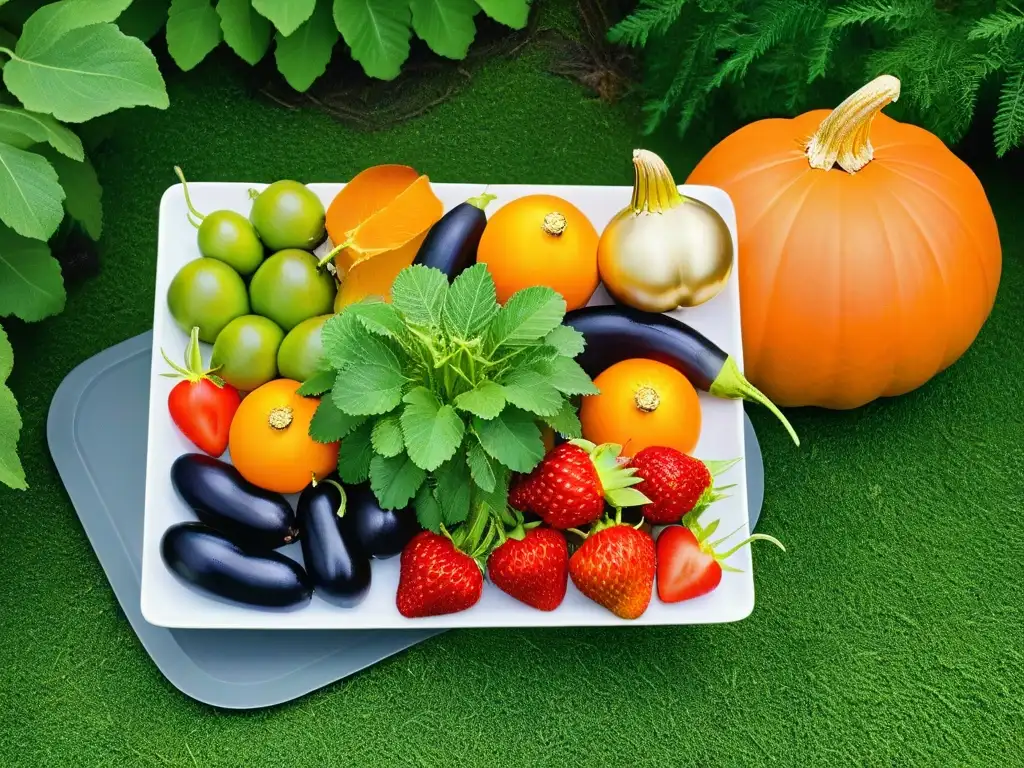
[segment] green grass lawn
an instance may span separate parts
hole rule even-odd
[[[996,308],[976,343],[959,363],[916,393],[851,412],[794,411],[790,415],[804,442],[799,450],[763,409],[751,409],[765,455],[767,486],[761,529],[786,543],[788,555],[767,546],[755,549],[757,605],[752,616],[739,624],[702,627],[450,632],[287,706],[247,714],[217,711],[184,697],[159,674],[123,618],[52,465],[45,441],[45,416],[57,384],[78,362],[151,326],[158,201],[179,163],[194,180],[342,181],[375,162],[410,163],[437,181],[629,184],[631,149],[642,144],[662,154],[682,181],[700,154],[668,136],[645,141],[633,105],[606,106],[567,80],[547,74],[543,53],[529,49],[481,67],[462,93],[419,118],[378,134],[354,133],[317,111],[292,112],[251,99],[221,56],[185,76],[165,67],[172,106],[168,111],[137,110],[94,159],[105,190],[101,275],[71,288],[66,313],[33,326],[9,323],[16,358],[11,384],[26,420],[20,446],[31,491],[0,491],[7,533],[0,541],[0,766],[511,765],[1009,765],[1024,751],[1024,643],[1024,469],[1024,219],[1024,189],[1005,163],[979,167],[1000,223],[1005,266]]]

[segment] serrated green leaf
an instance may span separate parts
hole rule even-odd
[[[59,262],[51,257],[48,245],[41,241],[21,237],[6,227],[0,226],[0,317],[15,316],[27,322],[33,322],[60,313],[64,308],[66,296]]]
[[[62,122],[83,122],[125,107],[146,106],[165,109],[170,102],[153,53],[139,40],[126,36],[113,24],[95,24],[84,28],[73,29],[52,45],[27,52],[23,49],[24,35],[13,58],[3,68],[4,83],[27,109],[52,115]]]
[[[439,270],[420,265],[414,265],[401,271],[393,282],[391,290],[392,304],[410,324],[426,328],[437,328],[441,325],[448,287],[448,281],[445,275]]]
[[[548,417],[543,417],[543,421],[561,436],[567,439],[579,439],[582,435],[582,426],[578,416],[576,406],[572,403],[568,401],[564,401],[562,407],[556,415]]]
[[[165,32],[169,54],[183,71],[189,71],[199,64],[222,40],[220,17],[208,0],[172,0]]]
[[[450,336],[464,340],[469,340],[480,334],[498,311],[499,307],[496,297],[495,285],[486,264],[477,264],[463,272],[453,281],[446,297],[443,310],[443,321],[445,329]]]
[[[439,533],[442,520],[442,514],[441,509],[428,483],[423,483],[417,492],[414,502],[418,522],[424,529]]]
[[[137,38],[144,42],[151,40],[164,26],[168,17],[170,0],[136,0],[117,18],[116,22],[119,29],[126,35]]]
[[[86,157],[79,162],[59,154],[47,146],[35,150],[47,159],[57,173],[59,182],[65,193],[64,207],[71,218],[80,223],[92,240],[99,240],[102,233],[103,216],[102,201],[102,189],[94,168]]]
[[[495,477],[494,489],[488,492],[481,489],[476,498],[495,513],[500,515],[508,510],[508,504],[509,484],[511,476],[509,471],[504,465],[494,463]]]
[[[470,443],[466,454],[467,462],[472,478],[476,485],[486,492],[494,492],[497,473],[497,466],[495,460],[490,457],[482,447],[475,437]]]
[[[405,446],[401,424],[398,415],[388,415],[378,420],[374,426],[371,437],[373,448],[376,453],[389,458],[396,456],[405,450]]]
[[[48,115],[30,112],[19,107],[0,103],[0,143],[9,145],[19,149],[27,149],[35,144],[46,143],[62,154],[74,160],[84,160],[84,149],[81,141],[77,135]]]
[[[426,478],[426,472],[414,463],[408,455],[404,453],[394,457],[374,456],[370,463],[370,477],[371,487],[382,509],[389,510],[405,508],[416,494]]]
[[[0,325],[0,383],[5,383],[13,369],[13,349],[4,329]]]
[[[318,0],[252,0],[252,5],[257,12],[272,22],[277,31],[286,36],[293,34],[299,27],[311,17]]]
[[[474,417],[473,427],[484,449],[488,454],[513,471],[523,473],[530,472],[544,456],[544,449],[541,433],[535,422],[535,417],[515,407],[507,407],[495,418],[487,421]]]
[[[489,342],[492,349],[505,345],[514,346],[544,338],[549,333],[562,322],[566,309],[565,299],[556,292],[544,286],[533,286],[516,292],[509,299],[492,320],[489,329]]]
[[[46,159],[40,155],[0,143],[0,220],[23,236],[47,241],[57,229],[64,214],[62,205],[65,195],[58,181],[57,173]]]
[[[352,416],[341,411],[330,397],[323,397],[319,404],[310,423],[309,436],[315,441],[321,443],[331,443],[339,441],[346,437],[367,419],[363,416]]]
[[[545,337],[545,345],[554,348],[561,355],[574,358],[584,351],[586,344],[584,335],[571,326],[559,325]]]
[[[464,59],[475,36],[476,29],[473,18],[480,9],[474,0],[411,0],[412,26],[418,37],[425,41],[434,53],[456,60]]]
[[[37,10],[25,21],[17,48],[18,55],[30,57],[63,43],[61,39],[71,31],[95,25],[113,22],[129,7],[133,0],[59,0],[61,1],[44,5]]]
[[[461,450],[436,470],[435,474],[437,484],[434,490],[434,495],[441,509],[443,521],[447,527],[451,527],[463,521],[468,517],[472,496],[472,485],[468,468]]]
[[[514,369],[499,381],[506,400],[510,403],[525,411],[542,416],[552,416],[560,410],[563,400],[561,394],[538,372],[528,369]]]
[[[568,395],[594,395],[599,394],[599,389],[576,361],[567,357],[558,357],[546,364],[547,371],[547,380],[549,384],[562,393]]]
[[[365,333],[358,320],[354,314],[347,310],[328,319],[321,328],[321,342],[326,358],[334,368],[339,370],[351,363],[359,362],[360,347]]]
[[[476,0],[477,3],[490,18],[514,29],[522,29],[527,25],[530,9],[530,0]]]
[[[411,31],[410,24],[410,13],[408,3],[391,0],[334,0],[333,13],[336,26],[350,48],[353,58],[360,63],[368,76],[384,80],[391,80],[398,76],[402,65],[409,55]]]
[[[435,395],[425,388],[419,387],[406,395],[406,405],[401,414],[401,425],[405,445],[409,455],[416,464],[427,471],[433,471],[453,456],[461,444],[464,434],[464,423],[451,405],[442,405]]]
[[[405,334],[405,327],[401,318],[393,305],[380,301],[365,301],[350,305],[345,309],[346,313],[355,316],[364,328],[377,335],[400,340]]]
[[[20,490],[27,489],[25,473],[17,453],[17,446],[22,424],[16,400],[13,394],[6,384],[0,383],[0,482],[9,487]]]
[[[345,437],[339,445],[338,473],[343,483],[358,484],[366,481],[369,477],[371,461],[374,456],[371,441],[373,421],[369,420],[362,423]]]
[[[224,40],[238,56],[251,65],[258,63],[267,52],[273,33],[273,27],[267,18],[255,11],[250,0],[219,0],[216,7]]]
[[[302,383],[297,390],[297,394],[305,397],[314,396],[319,396],[331,389],[335,382],[337,374],[333,369],[329,370],[321,370],[316,372]]]
[[[352,415],[376,415],[388,412],[401,402],[403,387],[407,381],[402,372],[402,365],[394,350],[383,340],[368,335],[360,339],[358,364],[353,363],[340,370],[338,379],[332,391],[332,397],[339,408]]]
[[[459,395],[455,400],[455,404],[458,409],[468,412],[485,420],[494,419],[505,406],[506,402],[504,391],[500,385],[490,381],[484,381],[475,388]]]
[[[304,92],[324,73],[331,58],[334,46],[338,38],[338,33],[331,20],[331,12],[328,0],[320,0],[311,16],[296,30],[286,36],[280,30],[276,36],[275,59],[279,70],[291,87],[300,92]]]

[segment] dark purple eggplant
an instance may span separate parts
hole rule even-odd
[[[245,480],[232,465],[204,454],[190,453],[178,457],[171,466],[171,480],[178,494],[192,509],[200,521],[217,530],[245,549],[262,550],[276,549],[295,540],[299,535],[295,515],[284,496],[260,488]]]
[[[487,222],[485,208],[496,196],[484,193],[454,207],[432,226],[418,251],[413,263],[438,269],[445,273],[450,281],[454,280],[460,273],[475,263],[478,245]]]
[[[414,510],[410,507],[399,510],[382,510],[369,484],[364,483],[359,485],[347,487],[347,510],[341,521],[342,528],[347,529],[367,555],[379,559],[384,559],[400,554],[403,548],[421,529],[417,521]]]
[[[348,514],[345,491],[336,479],[327,478],[312,483],[303,490],[297,503],[298,519],[302,533],[301,540],[304,562],[317,594],[333,603],[346,608],[358,605],[368,594],[371,582],[371,567],[369,559],[351,533],[341,527],[340,522]]]
[[[717,397],[732,399],[742,399],[764,405],[780,420],[798,446],[799,438],[786,418],[771,401],[745,378],[734,358],[696,330],[671,316],[617,305],[587,306],[565,314],[564,323],[582,333],[586,340],[586,347],[576,360],[592,379],[621,360],[640,357],[656,360],[672,367],[684,374],[695,387]]]
[[[272,551],[257,555],[247,552],[224,536],[205,524],[191,522],[173,525],[164,533],[161,543],[161,554],[166,565],[178,578],[206,593],[249,605],[278,608],[293,607],[308,601],[312,594],[312,583],[303,568],[296,562],[277,552]]]

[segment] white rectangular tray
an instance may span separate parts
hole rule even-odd
[[[150,397],[141,606],[143,617],[154,625],[175,628],[242,629],[361,629],[701,624],[737,621],[749,616],[755,602],[750,547],[744,547],[729,560],[741,573],[726,572],[719,587],[709,594],[683,603],[662,604],[655,593],[646,612],[636,620],[623,620],[581,595],[570,582],[565,602],[553,612],[539,611],[520,603],[486,582],[481,600],[469,610],[449,615],[412,620],[402,617],[394,603],[399,574],[399,558],[373,562],[372,587],[365,601],[354,609],[337,608],[314,595],[311,603],[297,610],[281,612],[233,604],[203,595],[180,582],[165,566],[159,552],[160,537],[171,524],[196,519],[172,488],[168,471],[176,456],[196,449],[177,431],[167,411],[167,396],[175,381],[158,375],[166,371],[160,348],[174,361],[183,357],[187,337],[171,319],[166,302],[167,287],[178,269],[199,255],[195,229],[188,223],[182,187],[176,184],[165,193],[160,204]],[[585,213],[599,232],[632,197],[629,186],[490,185],[487,190],[498,197],[487,209],[490,215],[506,202],[528,194],[547,193],[567,199]],[[717,297],[701,306],[671,313],[698,329],[743,364],[737,274],[735,266],[728,284]],[[719,399],[701,392],[703,424],[695,455],[708,459],[744,458],[742,402]],[[190,183],[189,190],[197,209],[204,212],[225,208],[247,215],[251,205],[248,190],[265,188],[265,183]],[[704,520],[720,517],[722,534],[737,529],[733,542],[749,535],[746,479],[742,464],[731,469],[722,481],[736,484],[729,497],[716,503]],[[714,207],[728,224],[736,243],[735,213],[730,198],[718,188],[683,185],[679,190]],[[438,184],[432,186],[447,210],[482,191],[484,184]],[[327,205],[344,185],[321,183],[308,185]],[[301,551],[298,543],[282,548],[281,552],[301,562]],[[611,303],[601,287],[590,303]],[[204,361],[209,359],[210,347],[204,344]]]

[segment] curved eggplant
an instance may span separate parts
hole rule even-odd
[[[587,306],[565,314],[564,323],[582,333],[586,340],[586,347],[576,360],[592,379],[612,365],[626,359],[641,357],[653,359],[671,366],[684,374],[695,387],[721,398],[742,399],[764,405],[780,420],[798,446],[799,439],[789,422],[773,403],[744,377],[734,358],[693,328],[671,316],[617,305]]]
[[[347,514],[346,495],[343,488],[336,480],[326,479],[312,483],[302,491],[297,504],[298,518],[302,533],[301,542],[304,562],[317,593],[332,602],[343,607],[352,607],[360,603],[368,594],[371,581],[371,569],[369,556],[363,553],[353,535],[341,527],[339,517]]]
[[[269,552],[259,555],[251,554],[205,524],[190,522],[171,526],[164,534],[161,541],[161,554],[165,563],[172,572],[186,583],[210,594],[249,605],[279,608],[296,606],[310,600],[312,593],[312,584],[304,569],[296,562],[277,552]]]
[[[171,480],[178,494],[193,510],[200,521],[219,531],[243,548],[259,550],[275,549],[295,540],[299,534],[294,513],[284,496],[260,488],[245,480],[234,466],[201,453],[189,453],[178,457],[171,466]]]
[[[365,483],[347,488],[348,503],[346,513],[341,519],[342,528],[348,530],[365,553],[369,556],[379,559],[384,559],[400,554],[404,547],[421,529],[411,506],[400,510],[382,510],[369,484]]]
[[[432,226],[419,249],[413,263],[438,269],[445,273],[450,281],[454,280],[460,273],[475,263],[477,248],[487,222],[485,211],[486,205],[496,197],[485,192],[454,207]]]

